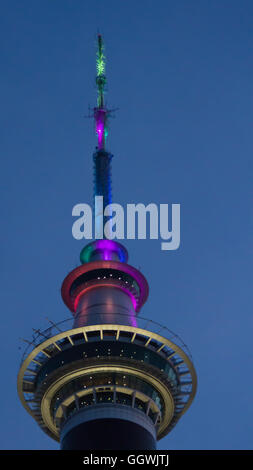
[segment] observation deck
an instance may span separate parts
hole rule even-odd
[[[49,436],[58,441],[62,438],[61,433],[68,428],[69,421],[82,413],[82,422],[89,413],[102,417],[104,409],[117,409],[121,417],[131,409],[137,412],[139,422],[158,440],[167,434],[190,406],[196,391],[196,375],[187,346],[172,331],[151,320],[138,316],[138,327],[121,324],[98,324],[68,329],[72,318],[58,323],[39,333],[25,350],[18,378],[18,391],[22,404]]]

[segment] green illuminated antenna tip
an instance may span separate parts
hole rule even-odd
[[[98,108],[103,108],[104,106],[104,88],[106,83],[105,70],[105,61],[104,48],[102,36],[98,33],[98,46],[96,64],[97,71],[96,82],[97,86],[98,96],[97,102]]]
[[[100,76],[105,74],[105,60],[104,49],[102,37],[99,33],[98,38],[98,42],[97,61],[97,76]]]

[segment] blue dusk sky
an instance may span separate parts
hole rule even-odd
[[[159,449],[251,449],[253,436],[252,259],[252,206],[251,201],[252,169],[253,83],[253,2],[245,0],[130,0],[123,2],[112,0],[8,0],[1,3],[0,27],[1,45],[0,99],[1,103],[1,299],[2,311],[1,334],[1,449],[58,449],[58,444],[45,435],[23,408],[17,396],[16,380],[24,345],[19,338],[32,338],[32,328],[47,327],[46,316],[56,322],[68,317],[69,313],[60,296],[61,283],[66,275],[79,264],[79,254],[85,243],[72,238],[72,208],[77,202],[92,203],[93,153],[96,143],[93,120],[84,118],[96,102],[95,73],[96,34],[98,30],[103,34],[106,47],[108,84],[106,97],[109,107],[118,109],[110,123],[108,147],[113,154],[113,199],[124,206],[128,203],[181,204],[181,245],[177,251],[161,251],[160,240],[125,240],[130,264],[141,269],[150,284],[150,294],[141,314],[165,325],[180,335],[191,350],[198,377],[198,390],[194,402],[173,431],[157,444]]]

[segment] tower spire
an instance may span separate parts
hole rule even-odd
[[[98,139],[98,149],[103,150],[105,149],[106,138],[108,134],[107,124],[108,112],[104,102],[104,91],[106,83],[105,68],[105,60],[103,40],[101,34],[98,34],[98,46],[96,64],[97,74],[96,78],[97,92],[98,92],[97,105],[94,109],[94,115],[96,126],[96,131]]]
[[[106,108],[104,97],[106,81],[105,70],[105,57],[103,40],[101,34],[98,34],[97,38],[98,42],[96,65],[97,72],[96,79],[97,91],[98,95],[97,100],[97,106],[94,108],[93,113],[95,121],[98,144],[95,153],[93,154],[94,168],[94,195],[93,193],[95,212],[96,226],[99,227],[99,231],[102,239],[104,236],[104,227],[108,217],[104,217],[100,208],[97,214],[96,207],[96,196],[103,196],[103,212],[104,208],[112,203],[111,165],[111,161],[112,157],[111,153],[106,150],[106,140],[108,133],[108,118],[111,112]]]

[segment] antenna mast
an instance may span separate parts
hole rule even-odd
[[[107,123],[108,111],[105,106],[104,101],[104,89],[106,84],[105,67],[105,61],[104,48],[102,36],[98,33],[98,45],[96,65],[97,71],[96,82],[98,95],[97,102],[97,107],[94,108],[94,115],[96,126],[96,131],[98,138],[98,150],[104,150],[105,148],[106,139],[108,134]]]

